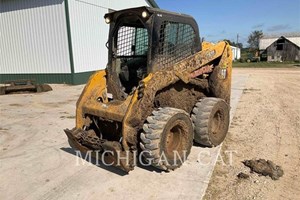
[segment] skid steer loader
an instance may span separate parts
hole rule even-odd
[[[65,130],[70,146],[82,152],[90,152],[104,163],[116,166],[128,172],[134,168],[138,157],[157,168],[168,171],[178,168],[190,153],[193,142],[210,147],[219,145],[224,139],[228,131],[229,121],[232,59],[231,49],[227,42],[212,44],[205,42],[201,43],[197,24],[191,16],[161,10],[147,7],[138,7],[109,13],[104,16],[106,23],[110,25],[109,38],[107,45],[109,58],[106,69],[94,73],[90,78],[77,102],[76,115],[76,127],[71,130]]]

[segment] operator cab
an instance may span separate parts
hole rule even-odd
[[[198,27],[194,19],[187,15],[179,14],[148,7],[140,7],[109,13],[105,15],[105,21],[110,24],[110,29],[108,45],[109,53],[109,60],[107,69],[108,73],[108,81],[114,81],[119,83],[119,85],[111,84],[121,88],[121,93],[125,94],[121,99],[125,97],[137,87],[140,81],[144,79],[149,73],[157,71],[162,68],[169,66],[201,50]],[[114,91],[118,90],[115,87]]]
[[[112,54],[112,64],[115,68],[120,80],[122,86],[125,93],[130,93],[133,88],[138,85],[139,81],[145,77],[147,73],[147,67],[148,45],[149,43],[148,30],[140,17],[136,15],[130,16],[125,16],[120,19],[115,27],[113,31],[111,48]]]

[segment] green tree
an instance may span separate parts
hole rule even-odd
[[[248,37],[248,41],[247,41],[249,45],[250,49],[254,50],[258,50],[259,48],[259,40],[263,37],[263,33],[262,30],[254,30],[256,31],[252,31]]]
[[[243,44],[241,43],[235,43],[235,46],[241,49],[243,49]]]

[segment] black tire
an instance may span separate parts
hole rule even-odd
[[[215,98],[204,98],[197,102],[193,109],[191,118],[192,118],[195,133],[194,138],[195,142],[208,147],[212,147],[217,146],[222,143],[226,136],[228,131],[230,118],[229,112],[230,110],[229,106],[223,99]]]
[[[190,118],[188,114],[183,110],[172,108],[167,107],[165,108],[160,108],[156,111],[153,111],[151,116],[148,117],[146,122],[143,127],[143,131],[140,136],[141,140],[140,146],[142,150],[143,156],[151,165],[157,168],[168,171],[173,170],[181,166],[183,162],[187,159],[193,144],[193,126]]]

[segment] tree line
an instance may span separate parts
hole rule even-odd
[[[248,44],[247,50],[248,49],[251,51],[255,51],[259,50],[259,41],[263,36],[263,34],[262,30],[255,30],[253,31],[249,34],[247,42]],[[233,41],[226,39],[223,40],[226,41],[232,46],[233,46],[243,49],[243,44],[241,43],[237,43]]]

